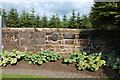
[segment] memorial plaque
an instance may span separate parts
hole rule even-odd
[[[75,39],[75,34],[67,33],[69,34],[63,34],[65,40],[66,39]]]
[[[19,35],[20,38],[29,38],[30,37],[30,33],[24,33],[20,32]]]
[[[36,45],[41,45],[45,44],[45,40],[40,39],[38,40],[34,40],[36,41]]]
[[[45,33],[43,32],[35,32],[34,35],[35,38],[45,38]]]
[[[58,34],[54,33],[56,34],[52,34],[51,38],[53,41],[57,41],[58,39]]]
[[[41,45],[45,44],[45,40],[43,39],[37,39],[35,40],[31,40],[33,41],[29,44],[34,45]]]
[[[74,40],[67,40],[66,39],[65,44],[72,45],[74,44]]]

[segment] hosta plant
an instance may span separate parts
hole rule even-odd
[[[54,52],[46,50],[45,50],[41,52],[37,52],[41,57],[42,55],[42,58],[45,62],[54,61],[58,60],[62,58],[62,56]]]
[[[95,71],[99,69],[99,67],[102,67],[100,66],[105,65],[106,61],[105,60],[101,60],[101,57],[97,55],[88,55],[83,59],[85,60],[80,60],[77,65],[79,70],[85,69],[89,69],[93,71]]]
[[[77,66],[78,70],[89,69],[93,71],[95,71],[99,69],[99,67],[102,67],[100,66],[105,65],[106,61],[102,60],[101,59],[101,54],[96,53],[92,54],[89,54],[85,52],[73,52],[75,53],[71,53],[68,57],[64,59],[64,62],[69,63],[71,63],[76,62],[77,64]]]
[[[0,66],[5,66],[9,64],[16,64],[18,60],[20,60],[25,56],[25,52],[21,52],[16,50],[16,49],[15,49],[10,52],[5,50],[4,49],[0,55]]]
[[[31,54],[32,52],[30,54],[30,52],[27,54],[26,55],[24,58],[25,61],[28,61],[29,64],[33,64],[31,63],[36,64],[42,65],[41,64],[46,62],[55,61],[61,59],[62,57],[63,56],[59,55],[58,54],[51,51],[43,50],[45,51],[37,52],[37,54]]]
[[[64,59],[64,62],[68,63],[79,62],[80,60],[84,60],[84,58],[86,54],[85,52],[73,52],[75,53],[70,53],[72,54],[68,55],[68,57]]]

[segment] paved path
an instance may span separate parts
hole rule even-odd
[[[55,71],[43,70],[36,70],[26,69],[28,70],[24,69],[2,69],[2,74],[21,74],[34,75],[43,76],[51,78],[98,78],[94,76],[80,74],[76,73],[68,72],[59,72]]]

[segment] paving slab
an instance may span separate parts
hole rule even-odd
[[[34,75],[43,76],[51,78],[67,78],[65,79],[69,78],[72,79],[72,78],[74,79],[77,78],[75,79],[80,78],[97,78],[95,76],[85,75],[76,73],[68,72],[61,72],[57,71],[43,70],[34,70],[28,69],[30,70],[22,69],[2,69],[2,74],[21,74]]]

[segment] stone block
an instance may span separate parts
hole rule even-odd
[[[62,40],[57,42],[60,44],[63,44],[63,41]]]
[[[58,40],[63,40],[63,37],[58,37]]]
[[[50,51],[55,51],[55,49],[51,48]]]
[[[57,31],[61,33],[63,32],[67,32],[70,31],[64,28],[62,29],[58,29]]]
[[[88,44],[88,41],[86,40],[84,40],[80,42],[80,45],[84,46]]]
[[[68,53],[63,53],[64,56],[68,56],[70,54]]]
[[[74,33],[79,34],[80,32],[80,30],[74,30]]]
[[[62,50],[57,48],[56,47],[56,52],[60,52]]]
[[[61,49],[64,49],[64,46],[60,46]]]
[[[35,45],[34,47],[36,51],[41,51],[46,50],[45,45]]]
[[[46,32],[46,35],[50,35],[54,33],[52,32]]]
[[[51,45],[51,48],[59,48],[59,45]]]
[[[48,42],[44,42],[47,44],[51,44],[51,41],[46,41]]]
[[[50,48],[52,46],[50,45],[45,45],[46,48]]]
[[[48,40],[51,40],[51,37],[49,35]]]
[[[51,45],[59,45],[59,42],[57,41],[51,41]]]
[[[48,40],[48,36],[47,37],[46,35],[45,40]]]
[[[34,32],[34,28],[15,28],[18,30],[24,32]],[[15,30],[15,29],[14,28],[14,30]]]
[[[65,48],[60,51],[64,52],[68,52],[67,47],[65,50]]]
[[[78,46],[81,45],[81,44],[77,42],[75,43],[74,44]]]

